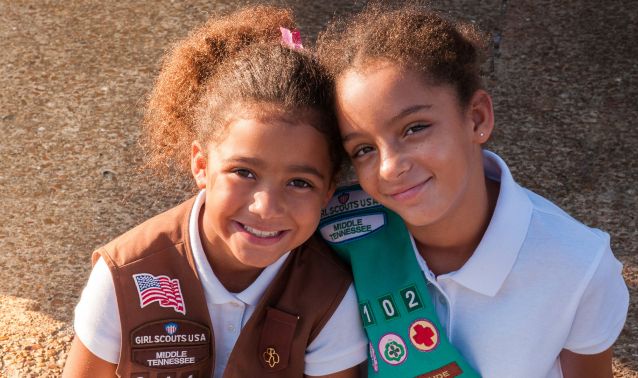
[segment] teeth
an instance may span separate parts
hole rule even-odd
[[[269,237],[273,237],[279,234],[281,232],[277,231],[270,232],[258,230],[248,226],[244,225],[243,226],[243,227],[246,231],[255,236],[264,238]]]

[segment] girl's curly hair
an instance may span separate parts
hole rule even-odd
[[[484,61],[487,44],[487,38],[470,22],[452,21],[440,13],[423,6],[412,3],[397,5],[374,3],[349,19],[334,21],[318,38],[318,53],[321,61],[330,71],[334,79],[348,69],[365,70],[367,64],[376,60],[385,60],[396,63],[408,69],[414,69],[423,74],[425,78],[436,84],[449,84],[455,87],[461,104],[465,106],[476,90],[482,88],[481,66]]]
[[[143,125],[143,140],[148,152],[147,166],[167,175],[175,171],[190,174],[190,150],[192,141],[215,142],[221,136],[228,121],[247,109],[258,112],[269,108],[278,110],[282,116],[308,122],[325,136],[329,146],[335,174],[343,157],[332,106],[331,79],[309,51],[289,48],[281,44],[280,27],[294,28],[291,10],[272,6],[251,6],[222,17],[213,17],[183,40],[174,45],[164,58],[161,70],[147,104]]]

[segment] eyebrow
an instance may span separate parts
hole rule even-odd
[[[309,174],[314,175],[324,181],[325,177],[319,170],[314,167],[306,165],[293,165],[288,167],[290,171]]]
[[[261,160],[254,158],[239,156],[234,156],[232,157],[224,160],[225,163],[237,163],[246,164],[262,168],[265,164]]]
[[[422,104],[420,105],[414,105],[407,107],[402,110],[397,114],[390,119],[391,123],[396,121],[397,120],[413,113],[415,113],[422,110],[429,109],[433,106],[429,104]]]
[[[312,166],[300,164],[295,164],[284,167],[286,170],[291,172],[298,173],[303,173],[310,174],[316,176],[323,181],[325,179],[325,175],[321,173],[318,169]],[[262,160],[255,158],[239,156],[240,157],[233,157],[224,161],[227,163],[236,163],[245,164],[253,166],[260,168],[264,168],[266,165]]]
[[[390,118],[389,123],[393,123],[402,118],[414,113],[424,110],[432,108],[432,105],[428,104],[420,104],[418,105],[413,105],[405,108],[395,115]],[[349,140],[360,135],[360,133],[354,132],[341,137],[344,143]]]

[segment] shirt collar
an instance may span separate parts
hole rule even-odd
[[[483,151],[483,157],[486,177],[500,182],[500,190],[495,209],[489,225],[480,243],[468,261],[458,271],[443,275],[438,278],[442,279],[448,277],[467,288],[489,296],[496,295],[510,272],[517,258],[520,249],[526,237],[532,213],[533,206],[524,189],[515,182],[505,162],[497,155],[489,151]]]
[[[267,266],[250,286],[240,293],[236,294],[237,298],[247,304],[254,305],[258,304],[263,294],[281,268],[291,251],[288,251],[273,263]]]
[[[196,199],[191,212],[189,222],[189,235],[191,243],[194,260],[199,277],[205,292],[207,302],[213,304],[222,304],[232,302],[239,300],[249,305],[257,305],[264,292],[276,275],[288,256],[290,252],[286,253],[273,263],[266,267],[257,278],[250,286],[240,293],[231,293],[225,288],[216,276],[209,263],[202,245],[199,232],[199,215],[205,199],[205,190],[201,190]]]

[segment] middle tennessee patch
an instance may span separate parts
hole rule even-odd
[[[332,243],[339,243],[358,238],[366,235],[382,227],[386,224],[385,213],[375,213],[373,214],[360,215],[349,218],[344,218],[336,220],[321,226],[320,232],[325,241]]]
[[[209,327],[203,324],[179,319],[166,319],[143,324],[130,332],[131,357],[134,362],[150,368],[161,369],[175,369],[198,364],[210,358],[211,334]]]

